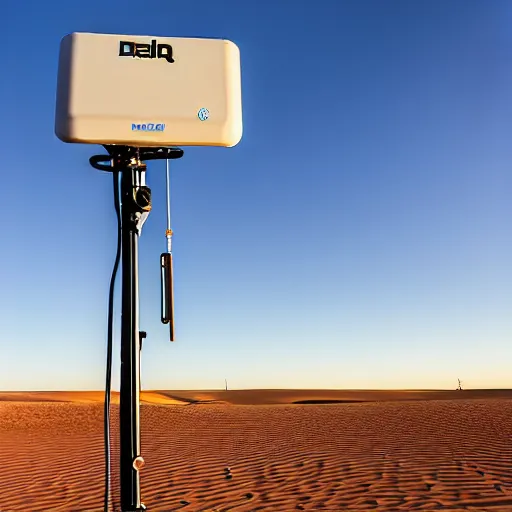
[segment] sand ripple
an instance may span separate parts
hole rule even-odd
[[[512,399],[487,399],[483,400],[442,400],[321,405],[272,405],[247,406],[206,404],[181,406],[142,405],[143,453],[147,463],[142,473],[143,498],[150,511],[269,511],[318,510],[335,511],[376,510],[386,512],[406,510],[462,510],[512,512]],[[103,478],[102,404],[2,402],[0,406],[0,446],[4,463],[0,488],[0,511],[100,511],[102,506]],[[232,478],[225,478],[229,466]]]

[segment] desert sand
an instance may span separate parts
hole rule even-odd
[[[512,390],[416,391],[294,390],[184,391],[143,391],[141,399],[142,453],[147,463],[141,474],[143,500],[150,511],[272,511],[317,510],[331,511],[376,510],[380,511],[429,510],[512,512]],[[0,488],[0,511],[101,511],[103,503],[103,392],[38,392],[0,393],[0,451],[3,460]],[[113,485],[117,485],[118,444],[115,433],[118,410],[118,395],[113,395]],[[113,510],[117,510],[118,491],[113,489]],[[231,478],[226,478],[226,468],[230,468]]]

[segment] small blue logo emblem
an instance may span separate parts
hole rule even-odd
[[[165,124],[159,123],[143,123],[145,124],[132,123],[132,131],[147,131],[151,132],[160,131],[164,131],[165,129]]]
[[[210,114],[208,109],[204,108],[201,108],[198,112],[198,117],[201,121],[205,121],[208,119]]]

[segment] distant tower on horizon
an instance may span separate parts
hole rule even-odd
[[[464,390],[463,389],[462,386],[461,381],[462,380],[458,379],[458,386],[457,390],[460,391]]]
[[[228,386],[227,379],[225,379],[225,390],[228,391]]]

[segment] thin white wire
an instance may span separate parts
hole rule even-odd
[[[170,168],[169,161],[170,160],[166,159],[166,186],[167,192],[166,190],[167,213],[167,229],[166,233],[167,243],[167,249],[168,253],[171,253],[172,247],[172,235],[170,235],[171,229],[171,217],[170,194]]]

